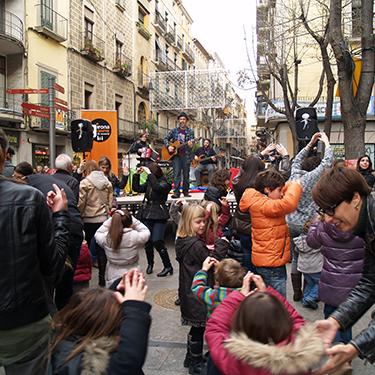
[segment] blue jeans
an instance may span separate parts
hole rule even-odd
[[[251,235],[243,234],[239,234],[239,238],[243,252],[243,266],[252,272],[256,272],[255,266],[253,265],[251,261],[252,249],[252,242]]]
[[[189,179],[190,165],[191,161],[189,156],[178,156],[178,155],[173,158],[172,164],[173,168],[174,188],[175,194],[179,194],[180,190],[179,190],[181,182],[181,176],[182,174],[183,184],[183,193],[188,193],[189,189]]]
[[[303,298],[302,302],[308,303],[309,302],[316,302],[318,298],[318,294],[319,282],[321,273],[319,272],[317,273],[303,273],[305,282],[305,285],[303,293]]]
[[[164,239],[165,229],[167,224],[167,220],[144,220],[143,222],[150,231],[151,233],[149,241],[153,242],[154,243],[158,241],[164,241]]]
[[[335,338],[333,342],[338,343],[338,342],[346,344],[350,342],[352,339],[352,329],[350,328],[344,331],[338,331]],[[331,305],[325,304],[324,307],[324,318],[326,319],[338,308]]]
[[[286,283],[287,275],[285,265],[280,267],[256,267],[257,272],[263,279],[267,286],[271,286],[277,291],[286,299]]]

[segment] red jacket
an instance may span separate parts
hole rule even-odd
[[[74,276],[74,283],[84,282],[91,281],[92,265],[91,257],[88,246],[86,241],[84,241],[81,246],[80,255],[77,264]]]
[[[293,324],[292,332],[289,338],[276,345],[266,345],[253,341],[244,333],[238,334],[231,332],[231,321],[233,315],[241,303],[246,297],[237,291],[233,291],[216,309],[207,323],[205,336],[212,360],[223,375],[271,375],[275,373],[280,374],[308,374],[310,369],[317,366],[324,353],[323,343],[312,325],[304,325],[304,320],[297,312],[280,294],[269,286],[266,291],[281,300],[290,314]]]

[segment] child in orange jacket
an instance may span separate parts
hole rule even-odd
[[[288,227],[285,220],[285,216],[296,209],[302,193],[302,187],[298,181],[289,182],[286,184],[282,175],[273,169],[259,173],[255,179],[254,188],[246,189],[240,201],[240,209],[242,212],[249,211],[252,221],[252,262],[255,266],[258,274],[262,276],[267,285],[271,286],[286,298],[286,265],[290,258],[290,240]]]

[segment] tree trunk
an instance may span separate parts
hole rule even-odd
[[[357,159],[361,156],[365,154],[365,149],[364,140],[366,123],[366,119],[364,118],[358,113],[349,113],[345,115],[345,119],[343,123],[344,127],[344,140],[351,140],[345,142],[345,159]]]

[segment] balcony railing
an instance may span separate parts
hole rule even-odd
[[[176,34],[175,29],[170,26],[168,26],[168,31],[165,35],[165,37],[166,41],[170,43],[170,44],[174,44],[175,42]]]
[[[82,37],[82,44],[81,53],[87,57],[89,59],[96,62],[99,62],[104,60],[104,41],[95,35],[91,33],[85,32],[83,32]]]
[[[115,64],[113,68],[113,71],[118,75],[125,78],[130,76],[132,73],[132,60],[129,58],[123,53],[122,53],[118,55],[116,53],[115,58]]]
[[[22,95],[17,95],[19,94],[14,95],[1,93],[0,96],[0,119],[4,119],[9,121],[16,120],[22,121],[23,115],[21,103],[23,102]]]
[[[24,34],[23,23],[19,17],[12,13],[8,11],[4,11],[4,13],[0,15],[0,35],[4,36],[13,40],[19,44],[20,44],[23,49],[23,38]],[[16,53],[16,51],[11,51],[11,53]],[[0,49],[1,52],[1,46]]]
[[[135,123],[121,118],[118,118],[118,135],[121,137],[128,137],[135,138],[136,136],[136,128]]]
[[[37,10],[37,24],[35,28],[38,32],[42,33],[60,42],[67,40],[67,32],[68,20],[64,17],[45,4],[36,4]]]
[[[195,59],[194,54],[189,45],[187,44],[186,43],[183,50],[183,54],[184,54],[186,59],[191,63],[193,63]]]
[[[155,63],[160,70],[167,70],[168,67],[167,62],[167,57],[165,52],[159,49],[157,49],[155,53]]]
[[[151,34],[149,30],[147,28],[142,22],[138,21],[137,20],[136,24],[138,31],[146,40],[149,40],[151,38]]]
[[[169,58],[167,58],[167,67],[168,71],[172,71],[179,70],[177,66],[176,62]]]
[[[160,13],[156,11],[155,16],[154,23],[154,27],[161,33],[165,33],[167,30],[167,23]]]
[[[183,47],[183,41],[181,37],[177,35],[176,44],[177,48],[179,48],[181,50]]]

